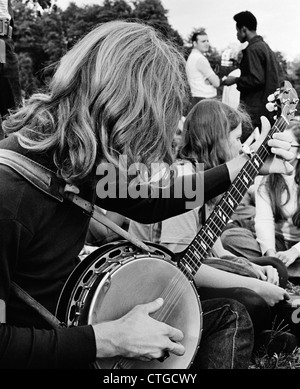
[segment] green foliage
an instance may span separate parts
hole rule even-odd
[[[22,87],[27,97],[35,91],[45,87],[48,79],[51,75],[56,64],[64,54],[70,48],[84,35],[100,23],[118,19],[131,20],[141,20],[159,30],[167,39],[172,41],[183,53],[186,59],[191,49],[191,42],[184,42],[179,33],[170,26],[168,19],[168,11],[162,5],[160,0],[105,0],[100,4],[88,5],[81,7],[71,2],[64,11],[57,7],[53,0],[10,0],[14,13],[14,39],[17,53],[19,57],[19,63]],[[284,78],[292,82],[294,87],[300,96],[300,61],[288,64],[282,53],[278,52],[276,54],[280,62]],[[217,73],[221,62],[221,54],[212,46],[208,54],[208,59]],[[192,29],[189,39],[194,31],[205,30],[204,26]],[[219,93],[223,92],[220,87]]]
[[[38,87],[38,83],[36,78],[34,77],[33,72],[33,63],[31,57],[25,52],[23,52],[19,54],[18,58],[19,60],[20,78],[22,81],[22,89],[23,89],[25,93],[25,97],[27,97],[36,91]]]
[[[53,0],[24,0],[23,2],[27,5],[33,4],[34,5],[38,5],[43,9],[49,8],[53,2]]]
[[[183,41],[178,32],[172,29],[167,18],[167,12],[163,7],[160,0],[138,0],[131,3],[124,0],[106,0],[100,5],[96,4],[79,7],[72,1],[66,10],[62,10],[56,6],[54,1],[48,0],[12,0],[12,6],[14,13],[14,39],[19,61],[21,85],[27,97],[35,91],[44,87],[56,64],[64,54],[70,48],[82,37],[98,24],[119,19],[127,20],[138,19],[150,24],[160,31],[168,39],[173,41],[179,48],[183,48]]]
[[[79,39],[90,31],[94,27],[98,24],[111,19],[106,19],[105,11],[102,14],[103,7],[97,5],[87,6],[82,8],[77,6],[75,3],[71,3],[69,7],[65,11],[60,13],[62,20],[63,26],[64,38],[66,46],[66,50],[70,49]]]
[[[27,97],[39,88],[43,87],[45,79],[47,76],[43,74],[44,70],[50,65],[58,61],[61,56],[65,53],[66,48],[62,24],[61,15],[54,9],[50,12],[49,10],[41,13],[37,8],[30,6],[28,2],[13,1],[14,17],[14,38],[16,50],[19,58],[20,78],[21,86]]]
[[[147,23],[151,25],[158,30],[167,38],[175,43],[178,47],[183,49],[183,41],[181,37],[178,32],[171,27],[168,21],[167,15],[168,11],[164,9],[162,5],[160,0],[139,0],[137,1],[133,1],[134,6],[133,13],[134,18],[142,20]]]
[[[45,8],[47,8],[51,6],[52,0],[34,0],[34,2],[38,2],[40,6],[44,9]]]

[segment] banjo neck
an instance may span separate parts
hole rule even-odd
[[[208,218],[206,222],[199,231],[196,236],[185,251],[180,261],[181,270],[188,276],[194,276],[197,272],[202,264],[202,260],[206,257],[218,238],[221,234],[223,229],[228,222],[254,180],[263,164],[271,152],[268,142],[276,132],[283,132],[289,124],[288,116],[293,116],[295,109],[290,110],[290,105],[294,106],[298,103],[297,95],[290,83],[286,81],[283,92],[279,95],[279,100],[283,106],[282,113],[270,130],[264,141],[258,149],[246,163],[228,189],[221,198]]]

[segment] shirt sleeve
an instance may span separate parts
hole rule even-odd
[[[255,225],[256,236],[257,240],[260,245],[263,255],[267,250],[272,249],[276,251],[275,236],[275,223],[270,200],[265,184],[261,184],[263,177],[258,176],[255,180],[255,202],[256,206]]]
[[[117,212],[135,221],[146,224],[158,222],[183,213],[200,206],[200,207],[209,200],[213,198],[227,190],[230,184],[230,179],[228,169],[226,164],[222,164],[217,167],[204,171],[198,171],[188,175],[179,175],[172,178],[170,184],[165,186],[152,188],[147,195],[133,198],[129,193],[124,194],[123,198],[116,198],[115,194],[118,188],[113,192],[111,197],[107,191],[106,196],[103,196],[103,185],[97,185],[96,192],[97,193],[96,204],[105,209]]]
[[[71,328],[45,329],[37,329],[33,327],[24,328],[9,324],[9,320],[5,323],[0,323],[0,368],[69,368],[87,366],[96,359],[96,345],[94,332],[91,326],[84,326]],[[11,277],[17,262],[13,259],[18,257],[18,252],[25,248],[19,243],[22,241],[30,242],[30,234],[24,226],[15,220],[1,220],[0,225],[0,298],[7,306],[11,296],[10,285]],[[10,312],[5,316],[9,317]]]
[[[209,61],[203,56],[197,60],[197,68],[199,72],[201,72],[206,79],[210,77],[213,74],[215,74],[213,70],[210,65]]]
[[[45,368],[49,369],[76,368],[88,367],[90,363],[94,362],[96,358],[96,345],[94,333],[92,326],[82,326],[49,330],[30,328],[22,328],[1,323],[0,326],[0,363],[1,368],[26,368],[34,369]]]
[[[265,71],[262,60],[260,52],[256,50],[249,50],[245,56],[243,60],[244,62],[243,66],[245,70],[245,75],[239,77],[236,84],[239,91],[246,90],[250,90],[257,89],[265,85]]]
[[[220,84],[220,80],[216,73],[213,70],[207,58],[203,57],[201,58],[199,58],[197,62],[197,69],[204,77],[204,79],[209,81],[213,86],[217,88]]]

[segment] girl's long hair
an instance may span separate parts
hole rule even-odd
[[[193,159],[200,163],[204,163],[204,170],[220,165],[232,158],[230,147],[229,134],[240,124],[250,126],[250,118],[248,114],[242,110],[235,109],[215,99],[207,99],[201,101],[195,105],[189,113],[184,123],[183,145],[179,154],[181,158],[189,159]]]
[[[259,187],[258,190],[264,185],[267,187],[268,193],[270,200],[275,223],[287,220],[287,218],[283,211],[282,207],[287,204],[290,199],[291,195],[288,187],[283,175],[277,173],[273,173],[263,178]],[[300,161],[298,158],[295,168],[295,175],[294,179],[297,186],[297,201],[298,207],[292,218],[293,224],[298,228],[300,228]],[[300,144],[300,123],[297,121],[291,121],[290,126],[289,124],[288,129],[291,129],[295,137],[296,141]],[[283,202],[282,197],[285,192],[286,194],[286,200],[287,201]]]
[[[22,147],[38,152],[53,151],[54,162],[61,176],[65,179],[74,183],[85,179],[99,162],[107,162],[119,167],[119,155],[126,155],[127,163],[139,162],[145,164],[148,169],[151,163],[164,161],[170,164],[173,160],[172,149],[172,140],[181,116],[186,93],[185,62],[183,57],[174,46],[159,35],[153,28],[138,22],[113,21],[98,26],[77,43],[62,59],[49,86],[49,94],[38,93],[32,96],[26,105],[7,119],[3,126],[7,134],[16,132]]]

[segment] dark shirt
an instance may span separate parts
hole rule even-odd
[[[267,100],[268,96],[275,92],[280,86],[280,68],[278,62],[274,53],[267,44],[266,44],[261,36],[254,36],[249,42],[248,46],[242,51],[243,55],[240,65],[241,75],[237,82],[237,88],[240,92],[240,98],[242,103],[244,103],[247,110],[251,117],[254,126],[260,126],[260,116],[264,115],[273,123],[274,112],[270,113],[265,107],[268,101]]]
[[[33,297],[54,314],[61,290],[71,272],[78,262],[78,255],[84,244],[90,218],[79,207],[67,201],[60,202],[45,194],[8,167],[0,164],[0,297],[7,304],[7,317],[6,324],[0,324],[0,368],[52,368],[85,367],[95,360],[96,352],[94,332],[90,324],[72,328],[52,329],[29,307],[10,293],[10,282],[14,280]],[[184,211],[184,199],[167,199],[161,200],[153,198],[141,200],[118,199],[102,200],[98,203],[101,207],[110,209],[136,220],[151,223],[163,217],[168,217]],[[230,184],[227,166],[223,165],[212,173],[205,173],[205,194],[211,196],[226,190]],[[25,155],[54,170],[49,154],[35,154],[20,147],[15,136],[10,136],[0,142],[0,148],[11,149]],[[90,185],[86,184],[80,188],[80,195],[90,202],[94,200],[95,191]]]

